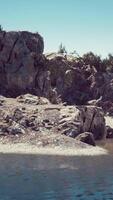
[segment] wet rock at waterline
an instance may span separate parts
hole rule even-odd
[[[94,137],[92,133],[88,132],[83,132],[85,133],[82,133],[76,137],[76,140],[78,140],[82,142],[86,143],[90,145],[96,146]]]

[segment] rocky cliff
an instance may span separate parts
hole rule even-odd
[[[38,72],[37,64],[38,66],[40,66],[40,56],[43,52],[44,46],[43,38],[37,33],[34,34],[29,32],[24,31],[18,32],[9,32],[1,31],[0,34],[0,93],[1,93],[7,96],[16,96],[21,93],[23,93],[27,91],[29,91],[35,87],[35,79]]]
[[[54,53],[43,55],[44,45],[43,38],[37,33],[31,33],[26,31],[14,32],[10,32],[0,31],[0,94],[4,95],[0,97],[1,115],[0,134],[3,135],[11,134],[16,135],[20,133],[24,134],[31,131],[36,134],[39,132],[42,133],[47,132],[48,128],[50,133],[55,132],[56,134],[69,136],[73,138],[78,137],[79,140],[88,142],[95,145],[95,139],[102,139],[106,134],[106,130],[104,116],[102,109],[103,108],[105,112],[109,111],[112,115],[113,105],[112,103],[113,99],[113,73],[105,71],[99,70],[91,64],[87,64],[82,58],[78,58],[71,55],[66,55]],[[47,104],[46,108],[42,105],[40,108],[40,103],[42,100],[42,104]],[[51,103],[58,104],[55,109]],[[34,111],[29,112],[29,105]],[[21,96],[28,93],[33,95]],[[5,96],[10,98],[9,100],[2,97]],[[15,115],[19,116],[19,120],[15,118]],[[38,113],[34,113],[36,109]],[[5,112],[9,112],[6,116]],[[22,109],[18,110],[19,106]],[[44,119],[45,115],[48,118]],[[12,97],[17,99],[10,99]],[[72,104],[72,107],[68,106]]]
[[[43,55],[44,45],[43,38],[37,33],[34,34],[26,31],[14,32],[9,32],[1,31],[0,34],[0,93],[6,96],[15,97],[21,94],[25,93],[29,93],[48,98],[52,103],[66,102],[68,104],[76,104],[81,105],[89,103],[93,104],[97,104],[102,106],[106,108],[106,106],[111,107],[113,106],[109,102],[113,102],[113,73],[97,70],[95,66],[89,65],[81,58],[77,58],[71,55],[71,56],[60,54],[53,53],[47,55]],[[98,101],[88,102],[92,100],[96,100]]]

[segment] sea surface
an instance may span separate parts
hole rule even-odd
[[[0,200],[113,200],[113,155],[111,152],[109,155],[97,156],[76,156],[72,157],[60,156],[29,155],[3,154],[0,155]]]

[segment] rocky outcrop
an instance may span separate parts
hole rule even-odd
[[[31,33],[26,31],[14,32],[10,32],[0,31],[0,94],[10,97],[16,97],[22,94],[29,93],[45,97],[55,104],[62,102],[65,102],[69,105],[74,105],[72,104],[81,105],[88,104],[102,107],[106,112],[106,106],[108,101],[111,103],[113,100],[113,72],[98,71],[95,66],[90,65],[85,62],[83,58],[75,57],[71,55],[66,55],[62,54],[54,53],[43,55],[44,45],[43,38],[37,33]],[[109,109],[112,110],[113,105],[108,104],[110,105]]]
[[[68,56],[61,54],[53,54],[46,55],[47,62],[46,65],[50,72],[51,87],[56,89],[57,96],[60,97],[63,102],[67,102],[67,104],[82,104],[88,100],[88,83],[83,73],[81,68],[79,68],[79,64],[76,59],[75,60],[73,56]]]
[[[113,130],[109,127],[107,127],[107,136],[106,135],[106,129],[103,110],[113,115],[113,73],[106,71],[100,71],[94,66],[85,62],[83,58],[77,57],[70,55],[54,53],[46,55],[43,54],[44,46],[43,38],[37,33],[31,33],[26,31],[10,32],[0,31],[0,135],[5,137],[9,136],[15,136],[23,139],[26,135],[31,141],[40,143],[44,146],[48,145],[51,137],[56,145],[61,144],[66,135],[70,137],[69,142],[75,139],[95,146],[95,140],[101,139],[106,136],[107,138],[113,137]],[[58,135],[57,139],[53,135]]]
[[[62,130],[62,134],[75,138],[75,137],[84,132],[91,132],[94,136],[95,139],[101,139],[105,136],[106,132],[105,123],[104,114],[101,108],[94,106],[80,106],[76,107],[72,106],[67,106],[63,108],[62,108],[60,112],[60,114],[59,129]]]
[[[33,89],[35,86],[35,80],[40,67],[43,64],[41,63],[43,59],[42,55],[44,47],[43,38],[37,33],[34,34],[26,31],[14,32],[10,32],[0,31],[0,93],[6,95],[13,96],[17,96],[17,95],[31,90],[33,93]]]
[[[0,106],[0,134],[8,136],[9,135],[24,135],[35,134],[33,135],[41,134],[45,139],[49,136],[54,134],[63,135],[69,136],[76,139],[76,137],[82,133],[87,132],[92,132],[94,139],[100,139],[104,137],[106,133],[106,129],[105,124],[104,115],[101,109],[95,106],[65,106],[61,104],[57,105],[54,105],[44,98],[28,94],[26,95],[22,95],[16,98],[5,98],[1,96],[2,103]]]
[[[87,65],[82,59],[67,55],[52,53],[54,54],[50,54],[46,55],[47,62],[46,63],[47,68],[50,72],[51,87],[56,89],[57,96],[59,96],[63,102],[67,102],[67,104],[75,104],[79,105],[84,104],[88,104],[97,106],[101,106],[104,110],[106,102],[110,101],[111,103],[113,100],[113,87],[112,89],[113,81],[113,73],[111,72],[103,72],[97,71],[95,67],[90,65]]]

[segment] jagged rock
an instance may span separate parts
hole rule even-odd
[[[8,123],[12,123],[13,121],[16,122],[20,121],[23,117],[24,115],[22,110],[18,108],[17,108],[13,110],[12,111],[12,112],[8,114],[4,117],[4,120]]]
[[[102,101],[102,96],[98,99],[91,100],[87,102],[88,105],[92,105],[96,106],[101,105]]]
[[[14,32],[9,32],[1,31],[0,34],[0,92],[3,94],[12,96],[16,96],[21,93],[27,91],[33,90],[33,87],[35,87],[35,79],[38,71],[38,67],[40,68],[41,64],[40,61],[42,57],[41,55],[43,51],[44,47],[44,45],[42,37],[37,33],[34,34],[26,31]]]
[[[107,134],[106,133],[106,138],[113,138],[113,128],[109,127],[111,126],[106,126],[106,130]]]
[[[9,134],[14,134],[12,135],[21,134],[25,134],[25,131],[23,127],[19,124],[15,122],[13,122],[12,125],[7,128],[8,135]]]
[[[71,59],[67,56],[60,54],[49,54],[51,55],[46,55],[47,61],[46,65],[50,72],[51,87],[54,88],[56,88],[57,96],[61,96],[60,97],[63,102],[67,102],[68,104],[72,104],[74,103],[78,104],[83,102],[87,100],[87,91],[88,87],[87,82],[83,74],[78,67],[76,63],[75,59]]]
[[[29,103],[31,104],[19,102],[17,101],[21,98],[5,98],[5,99],[4,107],[3,105],[0,109],[0,133],[1,137],[5,135],[8,139],[8,135],[15,139],[15,135],[20,136],[17,138],[31,138],[31,142],[32,141],[32,137],[40,138],[37,142],[43,140],[41,139],[42,137],[46,144],[46,139],[48,142],[48,137],[54,137],[54,134],[56,134],[60,137],[64,137],[63,135],[69,136],[72,140],[82,133],[87,132],[91,132],[93,135],[95,139],[99,139],[103,138],[106,133],[106,129],[105,125],[104,114],[100,108],[95,106],[64,106],[63,104],[55,105],[54,105],[50,103],[41,105],[36,103]],[[33,97],[35,98],[36,102],[37,102],[38,97],[34,96]],[[22,95],[22,99],[23,100],[24,99],[26,95]],[[32,98],[32,95],[27,95],[27,97],[31,97]]]
[[[50,72],[50,74],[51,84],[52,88],[56,88],[57,93],[59,97],[59,95],[63,102],[67,102],[69,104],[75,104],[79,105],[89,103],[90,105],[101,106],[101,103],[105,101],[113,101],[113,74],[112,72],[108,72],[98,71],[95,66],[92,66],[91,63],[88,64],[84,62],[82,58],[77,59],[77,58],[72,59],[72,57],[70,60],[68,55],[59,54],[51,53],[53,54],[46,55],[47,61],[46,65]],[[92,100],[96,100],[97,101],[92,101]]]
[[[95,139],[101,139],[106,134],[105,121],[104,117],[104,113],[103,113],[101,108],[94,106],[86,106],[78,107],[68,106],[66,107],[61,109],[60,113],[59,130],[62,130],[62,133],[69,136],[74,137],[75,137],[81,133],[84,132],[92,132],[92,135],[93,133]]]
[[[25,134],[25,131],[23,127],[19,124],[15,122],[12,122],[11,125],[9,124],[4,123],[0,124],[0,135],[5,135],[14,134],[12,135],[21,134]]]
[[[101,108],[94,106],[83,106],[82,114],[83,126],[83,132],[92,132],[94,136],[95,139],[99,139],[104,138],[102,137],[106,134],[106,130],[105,123],[104,114]]]
[[[17,121],[17,122],[21,120],[23,117],[23,111],[21,109],[17,108],[16,108],[13,113],[12,119],[13,121]]]
[[[1,31],[0,34],[0,93],[7,96],[11,97],[16,97],[22,94],[29,93],[34,94],[41,97],[45,97],[50,100],[53,104],[64,102],[71,105],[75,104],[79,105],[84,104],[89,101],[90,104],[92,99],[97,99],[102,95],[102,101],[113,100],[113,73],[108,73],[98,72],[94,66],[91,66],[83,61],[82,59],[78,59],[71,55],[57,54],[53,53],[48,55],[42,55],[44,47],[43,38],[37,33],[34,34],[26,31],[14,32],[9,32]],[[0,102],[0,103],[2,107],[2,102]]]
[[[7,134],[8,130],[7,132],[9,126],[8,125],[8,124],[1,122],[0,125],[0,136],[4,135],[8,135]]]
[[[72,128],[70,129],[64,130],[63,134],[65,134],[67,136],[74,138],[78,135],[78,130],[74,128],[73,130]]]
[[[65,102],[70,105],[76,104],[77,105],[81,105],[89,103],[97,106],[102,106],[104,102],[110,101],[111,103],[113,100],[113,73],[106,71],[97,71],[95,64],[94,66],[90,63],[85,62],[84,58],[78,58],[71,55],[60,54],[56,53],[52,53],[47,55],[43,55],[44,44],[43,39],[38,33],[32,33],[25,31],[15,32],[11,31],[11,32],[0,31],[0,94],[10,97],[16,97],[19,95],[29,93],[33,94],[37,96],[44,97],[50,100],[53,104],[58,104],[62,102]],[[97,101],[101,96],[102,98],[102,102]],[[3,104],[0,100],[1,107]],[[96,99],[96,101],[92,101],[92,100]]]
[[[49,104],[50,103],[48,99],[43,97],[38,97],[34,95],[28,94],[24,94],[26,95],[21,95],[17,97],[17,101],[21,103],[29,104],[34,105],[42,105]]]
[[[93,134],[89,132],[86,132],[82,133],[75,138],[75,139],[88,144],[95,146],[96,145],[95,142]]]

